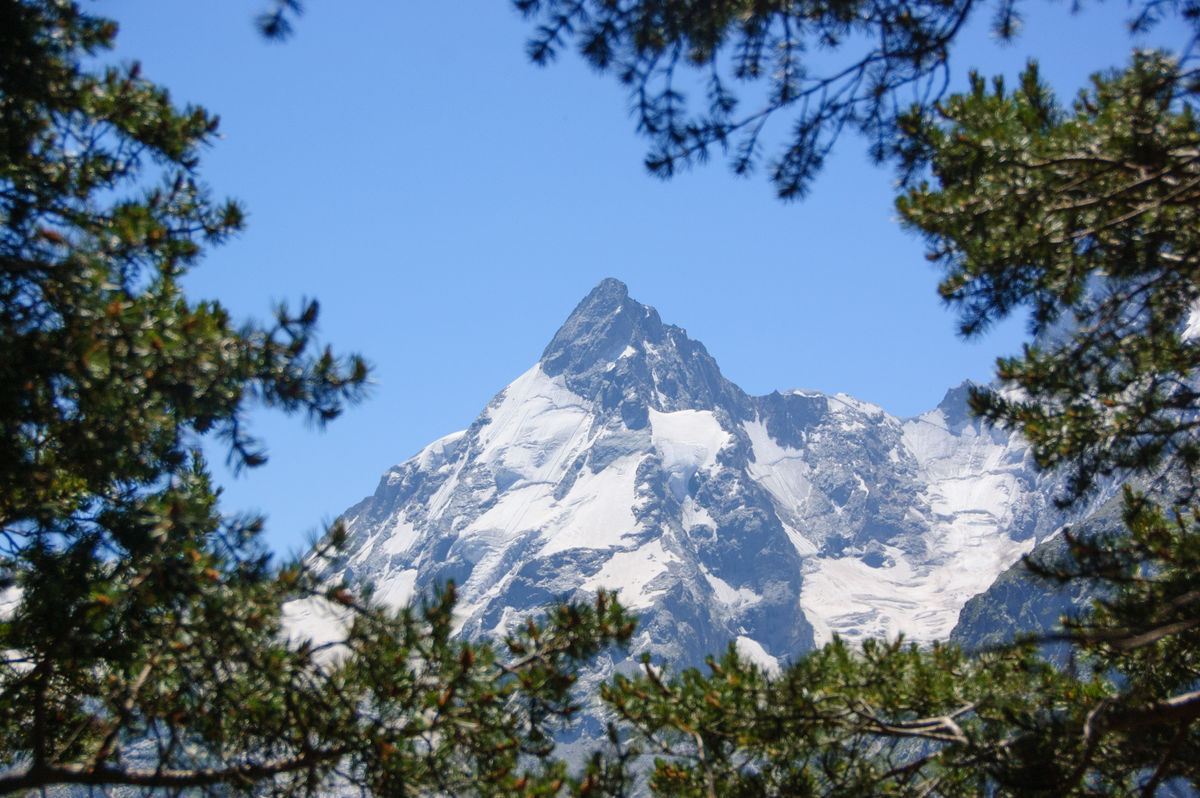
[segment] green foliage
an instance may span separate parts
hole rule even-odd
[[[245,410],[255,402],[329,422],[361,394],[368,372],[360,357],[341,358],[315,344],[316,303],[279,311],[271,325],[235,325],[218,302],[192,302],[179,287],[184,274],[243,224],[239,205],[213,199],[199,177],[200,152],[214,140],[217,119],[201,108],[176,108],[165,90],[143,78],[136,65],[98,70],[90,65],[112,44],[116,26],[65,0],[0,0],[0,504],[0,795],[68,784],[212,792],[311,794],[335,784],[368,786],[383,794],[550,795],[564,783],[562,765],[545,763],[549,725],[575,711],[569,692],[578,666],[605,644],[628,639],[633,624],[605,594],[592,606],[561,606],[508,643],[509,651],[452,641],[453,590],[448,588],[420,610],[386,611],[362,602],[344,586],[323,585],[297,563],[273,570],[259,541],[259,521],[223,518],[197,447],[203,435],[222,435],[236,464],[256,467],[265,457],[245,428]],[[335,647],[285,642],[283,606],[292,599],[336,614],[343,632]]]
[[[903,121],[910,136],[906,156],[927,161],[938,184],[917,186],[897,203],[906,223],[928,236],[931,257],[946,269],[941,295],[962,310],[964,334],[973,334],[1019,307],[1029,306],[1038,338],[1018,357],[1001,361],[998,375],[1021,393],[975,394],[973,408],[986,417],[1023,430],[1042,468],[1069,467],[1072,479],[1069,499],[1084,494],[1100,476],[1154,472],[1163,462],[1189,473],[1200,461],[1196,432],[1200,395],[1191,377],[1200,365],[1200,341],[1184,333],[1200,290],[1197,269],[1200,223],[1200,140],[1190,79],[1172,59],[1159,54],[1139,54],[1126,72],[1095,77],[1092,88],[1080,95],[1070,112],[1060,108],[1031,67],[1011,94],[1000,83],[991,90],[976,76],[972,92],[944,102],[937,117],[912,114]]]
[[[1137,52],[1127,70],[1097,76],[1069,110],[1059,106],[1032,66],[1012,93],[976,78],[971,92],[943,103],[936,118],[914,112],[903,121],[909,140],[907,156],[927,163],[936,186],[919,185],[897,202],[905,221],[929,237],[930,256],[945,268],[942,296],[962,309],[964,333],[973,334],[1020,307],[1029,307],[1037,337],[1021,356],[1000,361],[999,375],[1011,388],[1003,392],[976,392],[971,403],[985,417],[1020,430],[1031,443],[1040,467],[1066,469],[1070,479],[1064,504],[1087,494],[1101,478],[1137,479],[1152,486],[1154,499],[1126,487],[1122,530],[1117,534],[1067,537],[1071,556],[1064,563],[1032,563],[1042,576],[1092,585],[1100,593],[1093,612],[1067,622],[1064,639],[1093,673],[1104,674],[1108,696],[1092,707],[1068,786],[1078,788],[1101,776],[1114,785],[1139,773],[1144,795],[1170,777],[1200,784],[1195,720],[1200,714],[1195,658],[1198,582],[1194,494],[1200,451],[1197,429],[1199,345],[1190,328],[1200,295],[1200,170],[1200,132],[1194,76],[1165,54]]]
[[[1200,674],[1200,517],[1195,508],[1166,513],[1146,496],[1127,488],[1124,497],[1124,533],[1085,540],[1072,539],[1073,563],[1061,577],[1098,580],[1113,587],[1113,597],[1097,601],[1093,613],[1067,622],[1068,638],[1083,652],[1097,672],[1107,674],[1116,686],[1105,705],[1099,706],[1084,741],[1092,759],[1117,772],[1150,772],[1158,782],[1173,777],[1186,779],[1193,786],[1200,784],[1200,732],[1195,725],[1200,713],[1200,692],[1196,691]]]
[[[1098,686],[1073,681],[1023,648],[970,657],[954,646],[936,645],[925,652],[910,644],[869,641],[858,651],[837,640],[770,678],[731,651],[719,662],[710,660],[707,675],[691,669],[667,681],[648,666],[637,680],[617,679],[604,697],[635,727],[658,759],[651,784],[660,795],[981,795],[989,785],[1052,784],[1064,751],[1025,744],[1020,731],[1046,722],[1078,730],[1083,723],[1069,708],[1097,694]],[[1028,695],[1055,696],[1054,703],[1028,703]]]

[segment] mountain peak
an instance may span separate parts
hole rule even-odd
[[[603,280],[593,288],[576,309],[576,314],[581,309],[591,306],[600,307],[610,307],[614,309],[629,299],[627,284],[618,279],[610,277]]]
[[[984,387],[970,380],[964,380],[956,386],[949,388],[937,408],[944,414],[947,426],[956,432],[960,432],[967,424],[973,423],[975,419],[969,407],[969,398],[972,390]]]
[[[751,398],[724,378],[703,346],[632,298],[623,282],[609,279],[594,287],[555,334],[540,363],[499,393],[467,431],[435,443],[386,474],[374,496],[345,513],[348,546],[327,572],[372,582],[380,599],[399,604],[451,579],[459,586],[462,635],[504,635],[511,620],[561,597],[586,595],[599,588],[620,590],[622,601],[646,617],[639,650],[687,667],[734,637],[739,651],[768,668],[837,634],[850,641],[905,632],[922,643],[945,636],[968,594],[985,588],[997,572],[1063,523],[1044,509],[1052,507],[1020,437],[949,429],[943,420],[965,416],[967,383],[950,391],[940,407],[911,426],[850,397],[796,391]]]
[[[562,376],[566,385],[581,396],[598,398],[605,409],[619,409],[623,420],[634,429],[644,424],[647,410],[712,409],[720,404],[741,408],[746,405],[746,395],[722,377],[715,362],[700,343],[689,338],[683,329],[663,323],[657,311],[630,298],[625,283],[609,277],[598,284],[578,305],[547,346],[539,364],[548,377]]]
[[[543,370],[552,377],[561,374],[582,374],[599,364],[605,364],[617,360],[627,347],[644,341],[655,343],[663,338],[663,326],[656,310],[630,299],[626,284],[614,278],[607,278],[599,283],[579,304],[560,328],[543,353],[541,360]]]

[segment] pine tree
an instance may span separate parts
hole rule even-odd
[[[222,517],[198,445],[203,436],[221,436],[238,465],[262,464],[264,451],[245,429],[245,412],[255,402],[327,422],[361,395],[368,370],[360,357],[339,357],[315,343],[316,303],[279,311],[272,323],[236,325],[218,302],[189,300],[180,286],[183,275],[243,225],[243,212],[235,202],[215,200],[200,178],[200,152],[213,142],[217,119],[199,107],[180,108],[136,67],[97,68],[117,29],[69,0],[0,0],[0,588],[0,795],[73,785],[210,793],[314,794],[333,785],[359,785],[382,794],[541,795],[559,791],[566,771],[547,759],[549,726],[575,709],[570,691],[577,667],[603,645],[628,638],[633,624],[607,595],[591,606],[558,606],[498,647],[452,640],[452,587],[417,607],[387,612],[345,585],[321,583],[304,563],[272,567],[259,538],[259,520]],[[323,645],[286,637],[282,609],[289,600],[316,604],[338,618],[343,634]],[[325,549],[339,543],[334,528]]]

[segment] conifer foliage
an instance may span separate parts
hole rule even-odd
[[[1022,355],[999,363],[999,377],[1022,390],[1020,394],[975,396],[974,409],[983,416],[1019,427],[1034,445],[1039,466],[1071,471],[1070,499],[1087,493],[1097,478],[1134,472],[1151,473],[1165,464],[1188,476],[1200,461],[1198,434],[1200,342],[1190,326],[1200,291],[1197,273],[1200,245],[1200,179],[1194,75],[1164,54],[1140,53],[1125,71],[1101,76],[1067,108],[1062,107],[1031,67],[1011,93],[999,81],[990,90],[978,75],[970,92],[946,100],[935,115],[908,114],[902,123],[908,134],[904,156],[929,163],[938,184],[917,186],[897,203],[905,222],[928,239],[931,258],[945,269],[941,295],[961,310],[962,330],[969,337],[1021,306],[1031,308],[1035,338]]]
[[[117,29],[70,0],[0,0],[0,590],[0,795],[67,785],[207,793],[314,794],[335,785],[368,787],[380,794],[547,795],[563,786],[563,768],[546,763],[548,724],[574,710],[569,691],[577,666],[609,641],[627,639],[633,625],[606,595],[591,606],[558,606],[499,648],[451,641],[453,588],[417,607],[388,613],[341,585],[320,583],[303,564],[269,567],[256,520],[223,517],[197,446],[202,435],[222,436],[236,464],[259,466],[264,452],[246,431],[244,417],[251,401],[329,422],[361,394],[368,371],[360,357],[338,357],[315,343],[316,303],[278,313],[270,324],[235,325],[218,302],[190,300],[179,285],[184,274],[243,224],[238,204],[214,199],[200,178],[200,153],[214,138],[217,120],[202,108],[181,108],[134,66],[97,68]],[[344,634],[324,646],[287,638],[280,619],[285,601],[304,602],[338,618]]]

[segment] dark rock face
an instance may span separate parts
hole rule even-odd
[[[565,373],[574,376],[584,375],[617,359],[625,348],[636,340],[652,343],[662,341],[663,326],[656,313],[646,313],[647,309],[630,299],[625,284],[611,278],[603,281],[579,304],[548,345],[541,358],[543,369],[550,377]]]
[[[829,401],[827,397],[819,395],[809,395],[793,392],[785,395],[776,391],[769,395],[755,399],[755,407],[759,414],[766,419],[767,432],[782,446],[794,449],[802,449],[806,443],[806,433],[816,429],[829,413]]]

